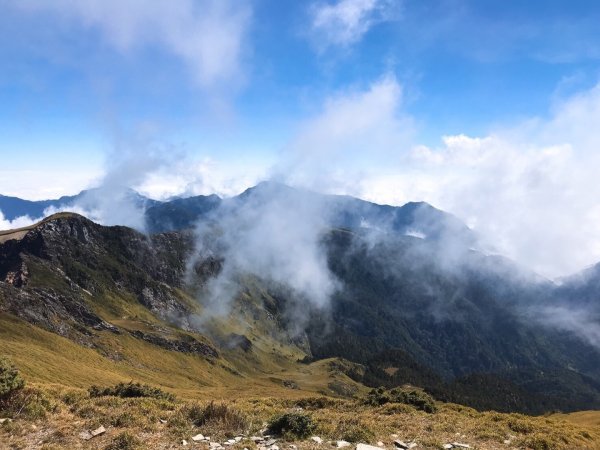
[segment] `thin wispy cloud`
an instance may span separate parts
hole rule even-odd
[[[161,0],[150,2],[135,0],[124,2],[113,0],[57,0],[43,1],[26,0],[9,5],[28,13],[49,14],[83,28],[95,30],[106,43],[121,52],[128,52],[142,49],[147,46],[157,46],[170,53],[185,63],[196,83],[203,87],[213,87],[217,84],[234,80],[240,73],[244,39],[251,21],[252,12],[249,3],[241,3],[229,0],[183,0],[171,1]]]
[[[316,36],[320,47],[335,46],[347,46],[358,42],[374,25],[397,17],[400,3],[387,0],[340,0],[334,3],[328,2],[313,3],[311,10],[311,29]]]

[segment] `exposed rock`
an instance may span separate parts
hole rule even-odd
[[[274,439],[270,439],[264,442],[265,447],[266,446],[269,447],[275,444],[276,442],[276,440]]]
[[[191,438],[192,441],[197,442],[205,440],[205,437],[201,434],[197,434]]]
[[[310,439],[314,442],[318,444],[322,444],[323,441],[322,438],[321,438],[317,436],[312,436]]]
[[[155,334],[145,333],[141,331],[135,330],[129,332],[134,336],[145,341],[169,350],[185,353],[189,353],[196,354],[208,357],[218,358],[218,352],[211,346],[195,339],[190,336],[188,340],[171,340]]]
[[[443,448],[447,450],[450,449],[452,449],[454,446],[451,444],[444,444]]]
[[[337,441],[336,442],[336,447],[339,448],[343,448],[348,447],[352,444],[350,442],[343,440],[339,440]]]
[[[83,440],[89,440],[97,436],[99,436],[105,433],[106,431],[105,426],[101,426],[96,429],[92,431],[84,431],[79,434],[79,437]]]
[[[8,418],[0,418],[0,424],[2,424],[12,422],[12,419]]]
[[[395,447],[398,448],[406,450],[410,448],[408,444],[400,440],[396,440],[393,442]]]
[[[362,443],[358,443],[356,446],[356,450],[381,450],[381,448],[379,447],[373,446],[366,444]]]
[[[470,449],[472,447],[468,444],[466,444],[455,442],[453,442],[452,445],[453,447],[458,448]]]
[[[385,445],[382,441],[378,441],[377,444],[378,447],[384,447]]]

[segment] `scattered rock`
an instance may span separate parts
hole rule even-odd
[[[270,439],[264,442],[264,446],[269,447],[275,444],[276,442],[276,440],[274,439]]]
[[[410,448],[408,444],[400,440],[395,440],[393,443],[396,448],[401,448],[399,449],[407,450]]]
[[[373,446],[366,444],[360,443],[356,445],[356,450],[381,450],[380,447]]]
[[[84,431],[79,433],[79,438],[83,440],[89,440],[93,437],[89,431]]]
[[[234,439],[236,443],[240,442],[243,438],[242,436],[236,436]]]
[[[163,419],[159,419],[159,422],[162,424],[166,424],[167,422],[167,420]]]
[[[453,441],[452,446],[458,448],[470,449],[471,447],[470,445],[456,442],[454,442]]]
[[[0,424],[2,424],[12,422],[12,419],[8,418],[0,418]]]
[[[249,438],[251,439],[250,440],[254,442],[259,442],[264,440],[264,438],[262,437],[257,436],[253,436]]]
[[[188,442],[184,439],[183,441],[182,439],[182,444],[183,446],[187,446],[188,444]]]
[[[213,449],[220,448],[221,446],[221,444],[216,442],[210,442],[209,445],[210,448]]]
[[[384,447],[385,445],[382,441],[378,441],[377,444],[378,447]]]
[[[205,440],[205,437],[201,434],[197,434],[191,438],[192,441],[197,442]]]
[[[452,449],[454,446],[451,444],[444,444],[443,448],[447,450],[448,449]]]
[[[84,431],[79,434],[79,437],[83,440],[89,440],[97,436],[104,434],[106,430],[104,426],[101,426],[96,429],[90,432],[91,431]]]
[[[350,446],[351,444],[350,442],[343,440],[339,440],[338,442],[337,440],[335,444],[337,448],[342,448]]]
[[[323,441],[322,438],[321,438],[317,436],[312,436],[310,439],[314,442],[318,444],[322,444]]]

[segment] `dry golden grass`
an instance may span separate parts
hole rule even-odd
[[[309,415],[317,425],[316,434],[327,441],[341,439],[374,443],[381,440],[387,448],[393,448],[394,435],[403,440],[418,442],[419,448],[430,449],[440,448],[445,443],[456,441],[467,443],[477,449],[531,448],[536,449],[600,449],[600,430],[595,426],[576,425],[562,418],[550,417],[529,417],[516,414],[482,413],[456,405],[439,405],[438,413],[428,414],[407,406],[392,408],[390,404],[383,407],[370,407],[358,401],[326,398],[285,399],[272,397],[256,398],[231,398],[211,406],[210,397],[200,401],[177,400],[173,401],[148,398],[89,397],[86,391],[54,387],[41,387],[50,401],[52,412],[47,413],[45,418],[34,420],[19,416],[11,423],[0,426],[0,448],[39,448],[44,449],[107,448],[115,438],[125,433],[141,443],[139,448],[180,448],[182,439],[188,439],[198,433],[211,436],[212,441],[221,441],[243,433],[248,436],[258,433],[272,417],[287,412],[294,411]],[[96,428],[101,425],[107,427],[107,433],[88,442],[79,439],[79,432]],[[231,448],[236,449],[256,447],[245,439]],[[295,442],[301,448],[316,447],[311,441]],[[195,448],[207,448],[207,444],[195,444]],[[330,444],[324,443],[320,448],[331,448]]]

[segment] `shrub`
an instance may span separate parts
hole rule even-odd
[[[348,420],[343,420],[339,422],[336,428],[336,436],[338,436],[342,439],[349,442],[371,442],[375,437],[374,432],[363,422],[357,419],[350,419]]]
[[[134,450],[140,447],[140,441],[136,437],[131,434],[127,432],[123,432],[115,437],[108,446],[105,447],[105,450]]]
[[[316,425],[310,416],[302,413],[293,412],[283,414],[272,419],[268,425],[268,433],[294,439],[304,439],[312,435],[316,429]]]
[[[330,398],[324,397],[310,397],[306,398],[300,399],[293,403],[294,406],[305,409],[314,410],[328,408],[330,408],[336,405],[336,401]]]
[[[247,417],[242,412],[223,403],[221,405],[212,402],[204,406],[197,404],[190,406],[188,412],[188,417],[196,426],[203,427],[212,427],[230,433],[239,433],[245,431],[248,425]]]
[[[120,383],[112,387],[106,387],[102,388],[94,385],[90,387],[88,391],[90,396],[91,397],[112,396],[124,398],[139,398],[146,397],[165,400],[174,401],[175,397],[174,395],[166,392],[161,389],[144,384],[130,382],[128,383]]]
[[[416,388],[411,388],[393,389],[388,391],[381,387],[376,389],[372,389],[367,396],[364,403],[374,406],[380,406],[389,403],[398,403],[410,405],[420,410],[430,413],[436,412],[437,408],[434,399],[424,391]]]
[[[25,382],[19,373],[18,369],[13,365],[9,359],[0,356],[0,400],[6,400],[17,392],[24,388]]]
[[[559,448],[557,444],[548,437],[540,434],[529,436],[522,439],[519,443],[521,447],[535,450],[553,450]]]

